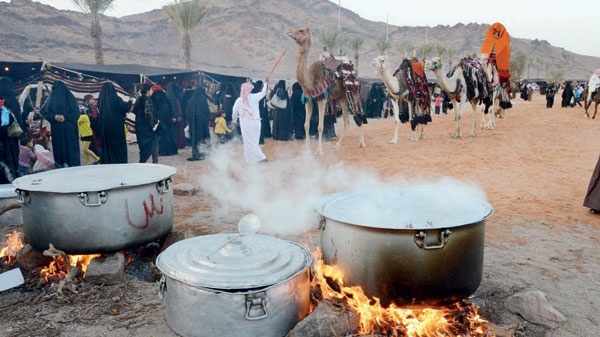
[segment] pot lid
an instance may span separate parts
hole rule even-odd
[[[72,167],[52,170],[24,176],[16,179],[11,183],[18,189],[32,191],[60,193],[76,193],[84,191],[99,191],[143,185],[160,181],[172,176],[176,173],[176,168],[158,164],[136,163],[128,164],[113,164],[91,165]]]
[[[240,290],[266,287],[280,283],[294,276],[309,267],[312,262],[312,256],[308,250],[296,243],[260,234],[244,234],[233,233],[229,234],[217,234],[196,237],[179,241],[170,246],[157,257],[156,264],[158,268],[163,274],[192,286],[223,290]]]
[[[493,209],[484,196],[471,190],[445,184],[429,184],[421,186],[376,188],[347,191],[333,194],[323,199],[316,212],[327,218],[341,222],[360,226],[385,229],[433,229],[457,227],[482,221],[491,216]]]
[[[8,183],[10,184],[0,184],[0,199],[9,198],[16,198],[17,194],[16,193],[15,188],[12,184]]]

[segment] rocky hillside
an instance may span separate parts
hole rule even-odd
[[[308,59],[316,59],[323,47],[317,39],[321,31],[338,28],[338,6],[328,0],[207,0],[212,8],[203,25],[192,34],[192,68],[236,76],[264,77],[282,52],[286,50],[286,56],[272,78],[295,78],[296,45],[285,33],[291,29],[309,26],[313,32],[313,49]],[[29,0],[13,0],[9,3],[0,2],[0,16],[2,20],[0,32],[0,61],[36,61],[94,63],[94,58],[89,36],[89,15],[81,12],[60,10]],[[182,68],[184,64],[180,44],[180,33],[170,24],[162,9],[120,18],[101,16],[106,64],[140,64],[176,68]],[[545,41],[513,38],[511,42],[513,53],[520,51],[527,55],[532,64],[522,75],[534,78],[544,78],[546,69],[564,69],[567,78],[586,79],[600,64],[600,58],[579,55],[551,45]],[[353,12],[342,9],[341,14],[342,37],[363,36],[364,40],[359,59],[359,76],[365,78],[376,78],[369,61],[378,54],[376,43],[386,37],[386,23],[364,20]],[[478,52],[488,27],[481,24],[458,24],[454,26],[437,26],[427,28],[427,43],[455,50],[454,59],[466,54]],[[388,26],[392,46],[402,42],[418,47],[425,43],[425,27]],[[399,65],[402,54],[395,47],[388,52]],[[429,56],[437,54],[435,48]],[[349,56],[354,54],[346,48]]]

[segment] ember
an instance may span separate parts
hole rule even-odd
[[[20,235],[18,231],[14,230],[12,233],[6,234],[7,240],[5,241],[0,249],[0,258],[7,257],[7,265],[13,262],[18,252],[23,248],[23,244],[20,238]]]
[[[64,260],[62,256],[57,256],[49,265],[43,268],[40,272],[40,276],[44,279],[46,283],[50,283],[66,278],[70,271],[70,268],[66,265]],[[71,267],[77,267],[82,273],[82,278],[84,278],[87,267],[93,258],[101,257],[101,254],[91,254],[87,255],[68,255],[67,257],[69,261],[68,262]]]
[[[446,336],[450,337],[469,336],[489,337],[494,336],[487,327],[487,321],[478,315],[478,307],[472,304],[458,303],[450,306],[434,308],[401,308],[393,304],[386,308],[381,306],[379,298],[370,298],[365,295],[361,287],[357,286],[349,287],[344,285],[343,276],[341,272],[333,266],[324,264],[320,256],[320,250],[312,254],[315,255],[315,278],[312,285],[320,288],[324,299],[333,298],[345,300],[349,307],[356,311],[360,317],[359,334],[364,335],[375,334],[398,337],[402,336],[411,337],[429,337]]]

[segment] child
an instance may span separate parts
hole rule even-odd
[[[440,114],[440,110],[442,105],[442,99],[441,95],[437,95],[435,98],[435,105],[434,103],[435,109],[435,115],[439,115]]]
[[[85,164],[88,165],[92,163],[97,164],[100,158],[90,149],[90,145],[93,140],[93,133],[89,116],[86,113],[85,109],[80,109],[80,115],[78,119],[78,126],[82,148],[83,150]],[[93,162],[89,160],[93,158]]]
[[[214,131],[218,138],[218,143],[222,144],[226,143],[229,139],[230,137],[231,131],[227,126],[225,118],[225,113],[224,111],[220,111],[220,115],[215,120],[215,127]]]
[[[18,168],[17,172],[19,177],[21,177],[30,174],[32,167],[36,160],[36,156],[34,152],[34,146],[32,137],[25,133],[20,139],[19,152],[19,159]]]

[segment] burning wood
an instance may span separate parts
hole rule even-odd
[[[77,278],[83,278],[87,267],[92,259],[102,256],[100,254],[80,255],[68,255],[64,252],[57,249],[50,242],[49,248],[43,252],[43,256],[48,256],[55,259],[46,267],[41,270],[40,274],[47,283],[53,278],[60,279],[59,289],[59,293],[66,282],[70,282]]]
[[[343,276],[341,272],[333,266],[325,265],[320,258],[315,258],[315,280],[313,285],[320,288],[323,299],[343,299],[352,311],[357,313],[360,321],[358,331],[359,335],[369,335],[417,337],[434,337],[441,336],[454,337],[461,336],[484,337],[491,337],[496,335],[488,328],[489,323],[478,315],[478,306],[461,302],[450,306],[433,308],[422,307],[416,308],[402,308],[393,304],[386,308],[382,306],[378,298],[370,298],[365,295],[361,287],[357,286],[351,287],[344,285]]]
[[[11,233],[6,235],[7,239],[3,244],[0,250],[0,258],[7,257],[7,264],[11,264],[14,260],[18,252],[23,248],[23,244],[20,238],[20,235],[18,231],[15,230]]]

